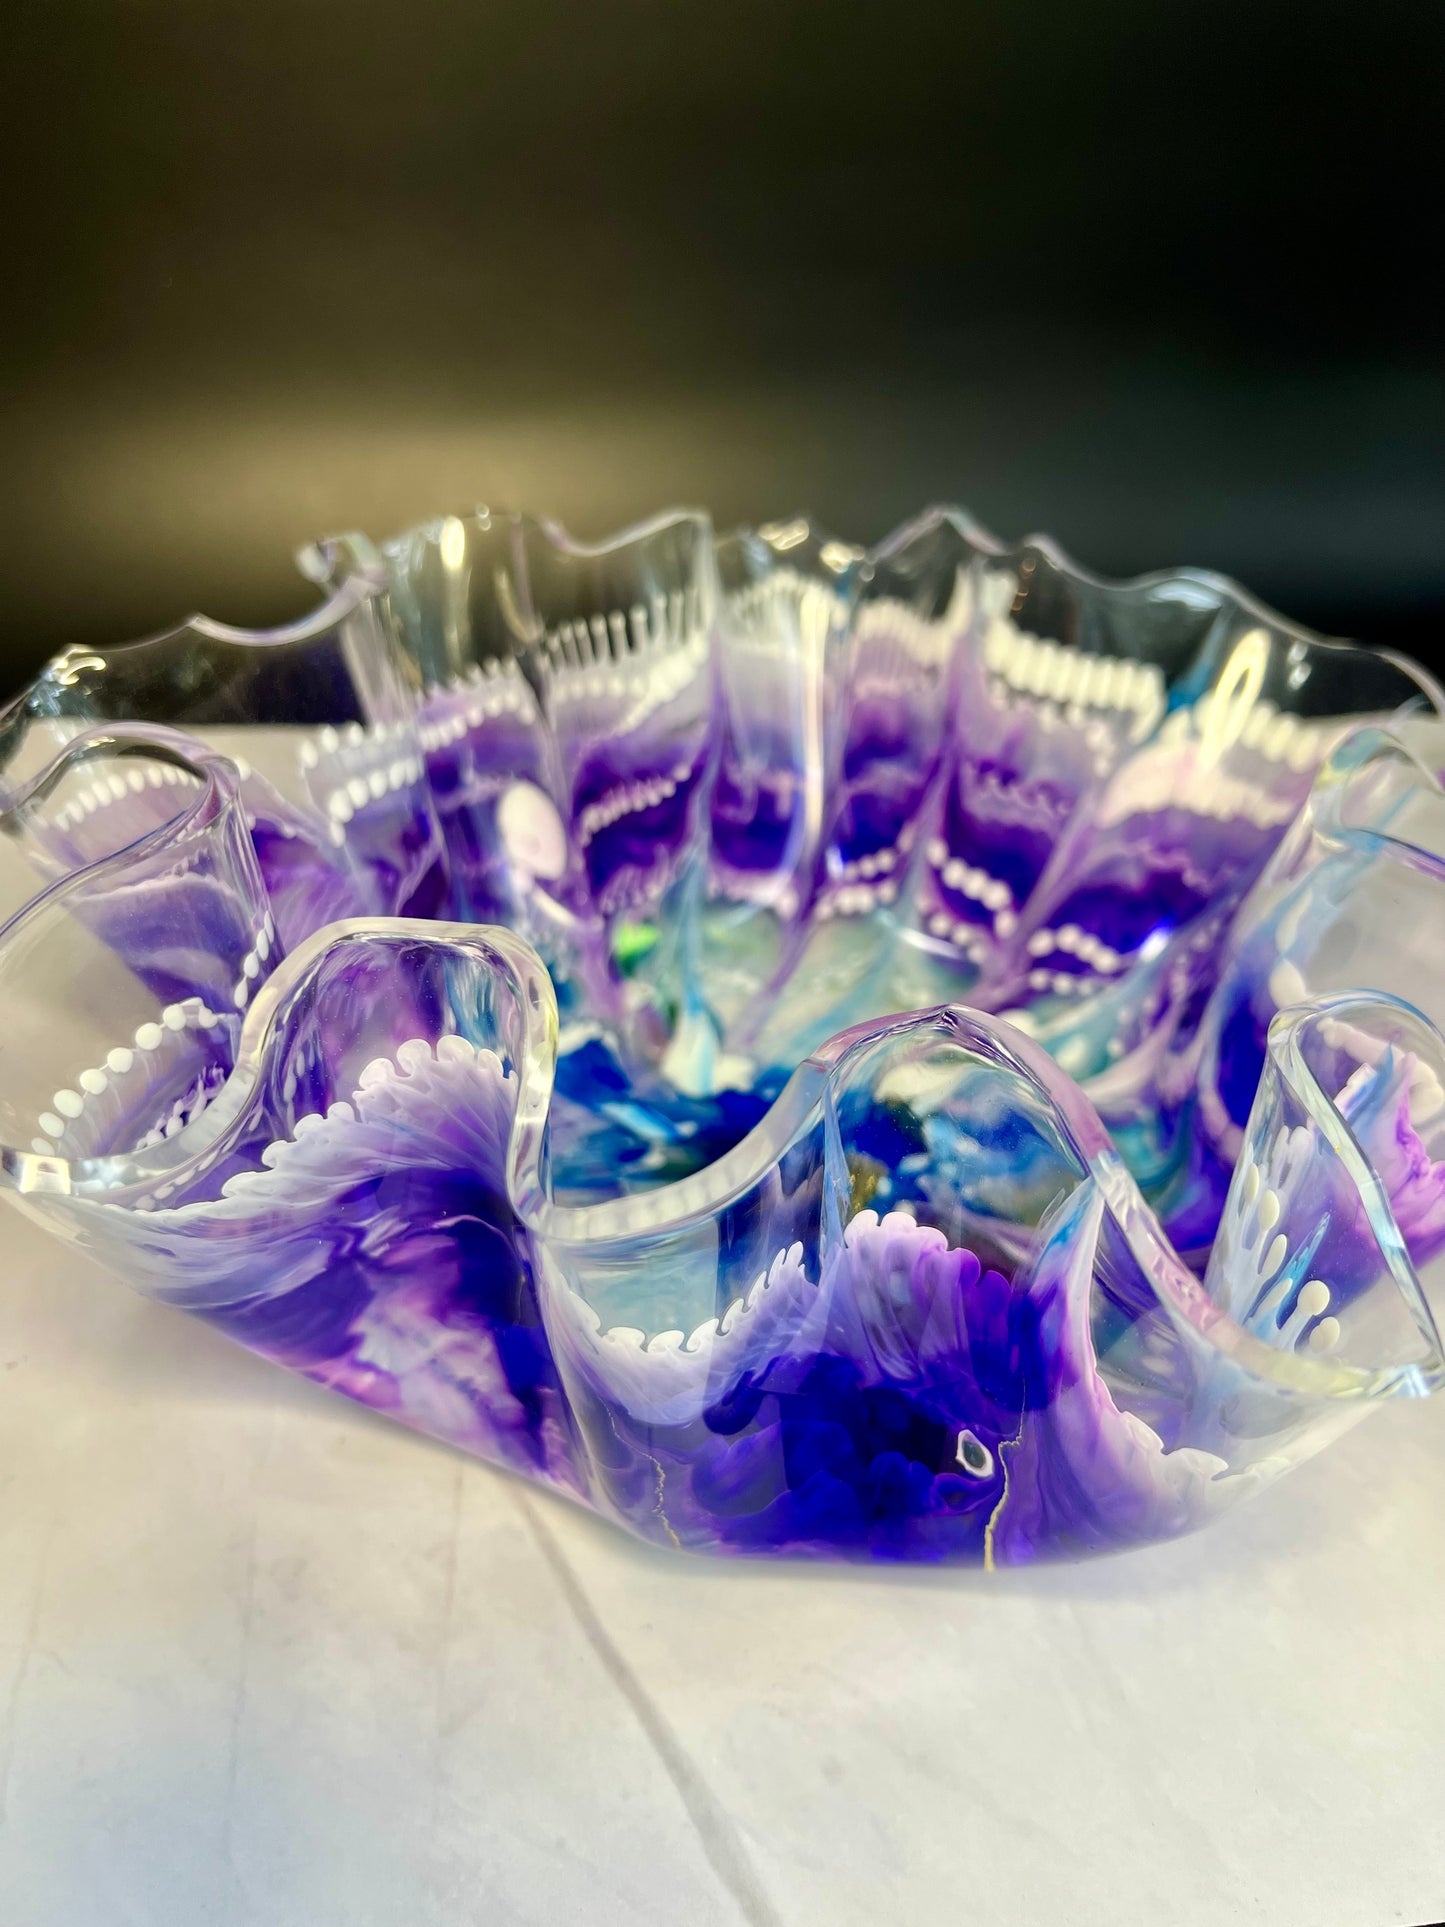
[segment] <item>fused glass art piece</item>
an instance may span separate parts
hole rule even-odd
[[[796,521],[715,540],[705,515],[670,513],[594,548],[523,515],[448,516],[379,546],[345,536],[302,558],[324,599],[307,621],[255,634],[196,618],[157,639],[58,657],[1,717],[0,1136],[5,1190],[48,1229],[271,1359],[439,1439],[564,1492],[650,1541],[696,1551],[1005,1564],[1135,1546],[1192,1529],[1328,1442],[1382,1398],[1428,1394],[1445,1375],[1437,1318],[1445,1285],[1444,697],[1402,658],[1316,637],[1201,571],[1099,582],[1042,539],[1007,547],[955,510],[937,510],[863,551]]]

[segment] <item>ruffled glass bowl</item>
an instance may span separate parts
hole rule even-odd
[[[1445,998],[1439,966],[1445,862],[1445,699],[1401,658],[1319,639],[1199,571],[1101,583],[1042,540],[1005,548],[957,511],[936,510],[864,552],[797,521],[715,540],[704,515],[671,513],[593,549],[525,516],[446,517],[383,545],[337,538],[302,558],[326,600],[292,628],[248,634],[197,617],[165,637],[58,658],[0,719],[2,879],[0,1117],[5,1189],[52,1230],[263,1353],[406,1423],[562,1490],[647,1538],[689,1549],[999,1563],[1125,1547],[1182,1532],[1311,1452],[1385,1396],[1431,1392],[1445,1373],[1435,1316],[1445,1272]]]

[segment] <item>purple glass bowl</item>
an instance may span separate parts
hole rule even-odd
[[[256,1350],[407,1424],[560,1489],[646,1538],[694,1550],[1000,1563],[1126,1547],[1185,1531],[1322,1445],[1381,1397],[1433,1391],[1445,1372],[1434,1316],[1445,1260],[1445,1006],[1438,964],[1445,849],[1445,699],[1403,659],[1316,637],[1199,571],[1101,583],[1040,539],[1006,548],[955,510],[934,510],[865,552],[796,521],[715,541],[705,515],[669,513],[593,549],[520,515],[446,517],[381,546],[337,538],[302,559],[327,598],[306,622],[252,634],[197,618],[158,639],[58,658],[0,719],[8,920],[0,931],[0,1130],[5,1188],[48,1227]]]

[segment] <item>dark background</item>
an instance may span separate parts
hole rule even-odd
[[[480,500],[552,510],[588,537],[676,498],[707,502],[722,523],[810,508],[843,535],[870,541],[929,499],[960,499],[1006,536],[1047,527],[1089,565],[1117,573],[1188,560],[1228,570],[1300,618],[1435,657],[1445,622],[1445,336],[1436,286],[1445,99],[1445,9],[1436,1],[1282,5],[1266,0],[991,0],[991,4],[496,0],[135,0],[11,3],[3,26],[5,275],[0,343],[0,687],[10,688],[57,647],[153,631],[195,608],[244,624],[298,614],[309,599],[289,556],[310,535],[353,525],[379,536],[427,513]]]

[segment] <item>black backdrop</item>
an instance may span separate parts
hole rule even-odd
[[[379,535],[429,512],[481,500],[550,509],[591,537],[672,498],[707,501],[722,522],[811,508],[843,535],[871,540],[928,499],[959,498],[1006,535],[1047,527],[1085,562],[1116,573],[1187,560],[1226,569],[1305,620],[1434,655],[1445,612],[1445,330],[1435,287],[1445,96],[1445,11],[1436,0],[1205,0],[910,0],[898,7],[847,0],[454,0],[12,0],[4,25],[5,272],[0,350],[0,686],[10,688],[58,646],[145,633],[194,608],[249,624],[297,613],[308,600],[289,553],[311,534],[358,524]]]

